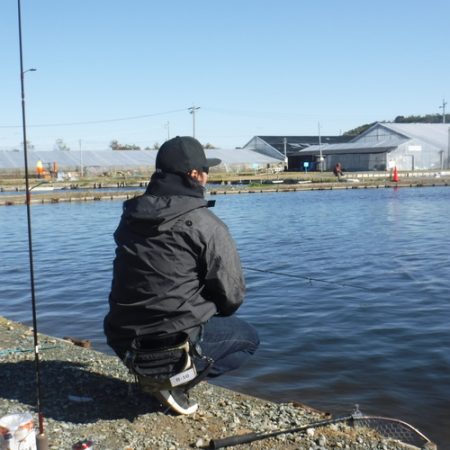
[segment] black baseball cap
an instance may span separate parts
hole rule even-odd
[[[197,139],[187,136],[178,136],[165,142],[160,148],[156,157],[156,169],[164,172],[177,173],[186,173],[193,169],[200,170],[207,172],[210,167],[220,164],[221,160],[217,158],[206,158],[203,147]]]

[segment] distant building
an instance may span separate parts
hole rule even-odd
[[[398,170],[426,170],[450,168],[449,152],[450,144],[450,124],[404,123],[376,123],[363,133],[355,137],[347,136],[321,136],[319,145],[319,136],[254,136],[243,148],[272,157],[284,162],[286,154],[288,161],[288,170],[320,170],[319,160],[323,158],[322,169],[330,172],[339,161],[346,171],[382,171],[389,170],[396,166]]]
[[[346,136],[280,136],[254,136],[243,148],[229,149],[206,149],[207,156],[220,158],[223,164],[214,170],[234,171],[274,169],[284,170],[286,157],[288,170],[293,171],[332,170],[339,161],[345,171],[386,171],[395,167],[399,170],[415,170],[446,169],[450,168],[449,150],[450,146],[450,124],[402,123],[377,123],[356,137]],[[79,171],[81,167],[85,173],[98,173],[121,170],[146,171],[153,170],[157,151],[151,150],[126,150],[116,151],[109,149],[101,151],[62,151],[58,150],[48,151],[32,150],[28,152],[29,167],[34,168],[38,160],[42,161],[46,167],[56,163],[61,171]],[[0,170],[23,170],[23,150],[6,151],[0,151]]]
[[[336,163],[340,162],[346,171],[382,171],[389,170],[395,167],[399,170],[435,170],[450,168],[449,152],[450,148],[450,124],[404,123],[377,123],[361,134],[346,143],[316,145],[305,148],[299,151],[300,159],[315,161],[321,153],[324,158],[324,170],[332,170]]]
[[[304,170],[304,163],[308,162],[308,170],[315,170],[320,156],[310,155],[303,155],[300,151],[319,144],[324,145],[343,143],[347,142],[353,138],[350,136],[296,136],[254,136],[243,148],[249,150],[278,159],[281,163],[285,161],[285,153],[288,161],[288,170]]]
[[[61,171],[74,171],[78,172],[82,170],[84,174],[101,174],[105,172],[124,171],[122,170],[146,172],[154,170],[157,151],[152,150],[107,150],[60,151],[58,150],[46,151],[31,150],[27,152],[29,167],[34,170],[39,159],[45,167],[52,166],[56,163]],[[237,172],[245,170],[261,170],[280,165],[280,160],[271,156],[253,152],[247,149],[206,149],[205,152],[208,157],[215,157],[222,160],[222,164],[212,170],[230,171]],[[0,170],[18,171],[23,170],[24,164],[23,150],[5,151],[0,151]]]

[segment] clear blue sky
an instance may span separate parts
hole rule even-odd
[[[392,120],[398,115],[442,113],[442,99],[450,100],[450,26],[450,2],[446,0],[371,1],[356,0],[22,0],[24,67],[38,69],[25,75],[28,140],[39,149],[52,149],[58,137],[74,150],[78,149],[80,140],[85,150],[107,148],[112,140],[144,147],[163,142],[170,135],[193,135],[193,120],[187,108],[196,104],[196,137],[202,142],[225,148],[242,146],[255,135],[317,135],[319,121],[322,135],[336,135],[363,124],[379,120]],[[22,141],[21,123],[17,0],[0,0],[0,150],[18,147]]]

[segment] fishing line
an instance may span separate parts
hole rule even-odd
[[[26,201],[27,221],[28,239],[29,261],[32,308],[33,331],[34,343],[35,368],[36,388],[36,406],[38,414],[39,429],[39,433],[36,440],[38,450],[48,450],[48,443],[47,438],[44,433],[44,429],[42,407],[42,395],[39,354],[39,345],[37,329],[36,301],[35,294],[34,271],[32,237],[30,197],[30,190],[28,168],[27,143],[26,132],[25,105],[24,74],[28,71],[37,69],[30,69],[24,72],[23,63],[22,36],[21,15],[21,5],[20,0],[18,0],[18,23],[19,41],[20,63],[21,96],[22,116],[23,145],[24,149],[24,163],[26,191]]]
[[[363,286],[346,283],[340,283],[332,281],[317,278],[308,276],[303,276],[296,274],[291,274],[283,272],[271,271],[272,270],[259,269],[246,266],[245,269],[251,271],[276,275],[305,280],[309,281],[310,283],[314,282],[323,283],[335,286],[343,287],[347,287],[359,289],[367,291],[371,291],[372,290]]]

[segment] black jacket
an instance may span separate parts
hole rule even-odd
[[[207,208],[207,202],[203,197],[203,191],[187,189],[174,174],[170,178],[150,183],[147,193],[125,202],[122,218],[114,235],[117,246],[111,293],[109,297],[110,310],[105,319],[105,333],[112,348],[127,346],[134,337],[144,335],[159,336],[183,331],[192,332],[215,314],[232,315],[243,302],[245,286],[238,253],[226,225]]]

